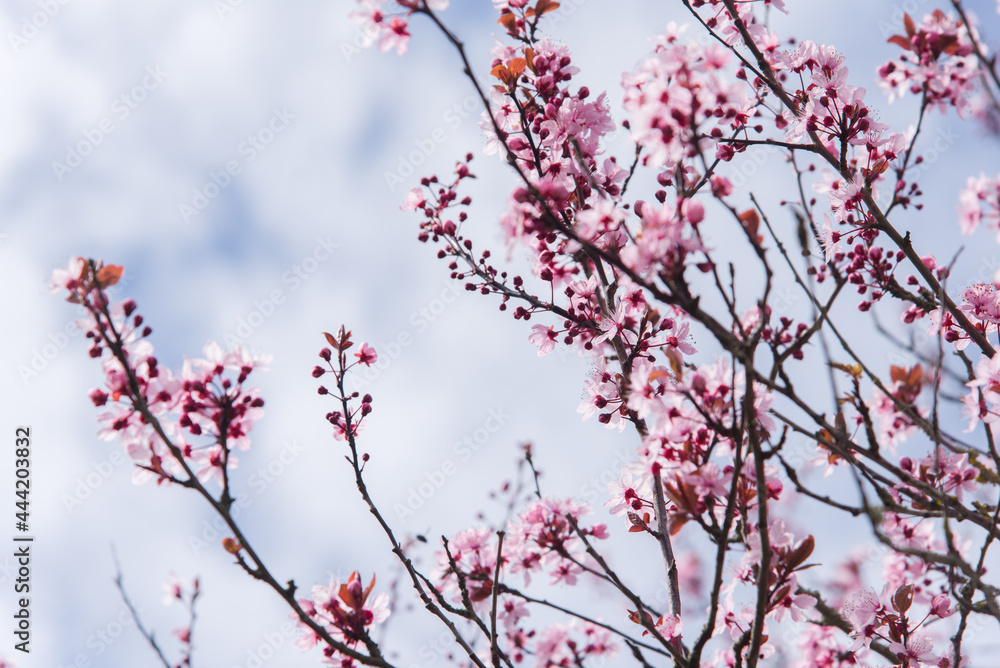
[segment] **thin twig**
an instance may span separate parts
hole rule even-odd
[[[173,668],[166,658],[154,637],[153,633],[146,629],[135,607],[131,601],[125,589],[123,582],[123,577],[116,551],[112,545],[112,556],[115,567],[115,577],[114,582],[121,596],[139,631],[156,654],[159,660],[165,668]]]
[[[655,468],[653,472],[653,493],[656,510],[658,531],[656,537],[660,545],[666,569],[669,600],[669,610],[671,615],[679,619],[681,615],[681,604],[678,580],[678,573],[676,560],[672,549],[669,532],[667,526],[667,516],[659,468]]]
[[[492,606],[490,618],[491,628],[490,638],[491,656],[494,668],[500,668],[500,655],[498,647],[497,624],[497,611],[498,597],[500,590],[499,584],[501,565],[503,561],[502,550],[505,535],[505,531],[501,530],[497,532],[498,541],[497,552],[494,576],[492,586]]]

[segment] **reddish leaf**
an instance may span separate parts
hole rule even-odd
[[[845,433],[847,432],[846,424],[846,420],[843,411],[838,411],[835,422],[837,427],[840,432]]]
[[[560,3],[550,0],[540,0],[536,5],[535,10],[536,14],[540,16],[555,10],[560,7]]]
[[[942,35],[940,39],[939,46],[943,52],[949,55],[954,55],[958,52],[960,47],[958,37],[954,35]]]
[[[788,566],[793,570],[802,564],[813,552],[815,545],[814,537],[811,534],[800,542],[788,557]]]
[[[900,367],[894,365],[890,367],[890,376],[893,382],[900,384],[898,395],[915,397],[921,390],[924,380],[924,374],[921,366],[918,364],[911,368]]]
[[[508,89],[512,88],[516,83],[519,72],[513,72],[505,64],[500,64],[491,69],[491,74],[505,84]],[[523,63],[523,59],[514,59],[519,60]],[[523,65],[521,65],[521,71],[523,71]],[[512,65],[514,64],[512,60]]]
[[[534,8],[528,8],[525,13],[525,16],[530,17],[537,16],[541,16],[556,9],[560,6],[560,3],[549,0],[539,0]]]
[[[757,233],[760,223],[760,218],[755,209],[749,209],[739,214],[738,218],[743,225],[747,232],[758,244],[763,241],[763,237]]]
[[[674,349],[666,346],[661,349],[667,357],[671,368],[677,378],[683,380],[683,361],[681,355]]]
[[[124,273],[123,267],[118,265],[107,265],[98,270],[97,275],[97,280],[100,287],[105,288],[116,284]]]
[[[664,370],[659,369],[655,369],[649,372],[648,380],[651,382],[662,378],[669,379],[669,374]]]
[[[639,532],[647,530],[647,524],[650,518],[649,513],[644,513],[644,517],[640,518],[638,514],[630,511],[627,516],[632,525],[629,529],[629,532]]]
[[[373,574],[372,578],[368,586],[364,589],[362,597],[363,600],[367,600],[367,599],[374,587],[375,583],[375,574]]]
[[[913,597],[914,589],[914,585],[903,585],[898,588],[893,596],[893,607],[900,613],[905,614],[911,606]]]
[[[903,20],[907,35],[911,38],[916,34],[915,24],[910,16],[906,13],[904,13]]]
[[[504,12],[498,20],[498,23],[506,28],[509,33],[514,34],[516,33],[516,22],[517,20],[514,14],[509,12]]]
[[[672,536],[676,536],[683,526],[691,519],[687,516],[672,514],[668,518],[668,533]]]
[[[324,332],[324,335],[329,344],[334,347],[339,351],[342,352],[349,348],[354,344],[350,340],[352,333],[341,326],[336,336]]]
[[[907,51],[912,50],[912,46],[909,40],[902,36],[898,35],[894,35],[887,40],[888,43],[892,43],[897,45]]]
[[[645,611],[641,613],[637,611],[628,610],[629,618],[633,623],[642,625],[644,619],[652,623],[652,617]]]
[[[880,175],[886,171],[889,167],[890,162],[885,158],[880,158],[873,164],[869,171],[872,176],[876,176]]]

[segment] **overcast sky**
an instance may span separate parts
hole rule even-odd
[[[323,337],[344,323],[390,362],[364,381],[376,407],[361,443],[374,456],[367,473],[371,489],[401,533],[449,534],[471,523],[478,508],[497,512],[484,495],[513,473],[518,444],[533,440],[549,495],[584,494],[603,516],[604,488],[637,444],[634,434],[607,431],[575,414],[588,364],[571,354],[537,358],[525,325],[496,310],[496,301],[455,290],[434,251],[416,241],[416,218],[398,209],[406,190],[425,172],[445,173],[467,150],[476,153],[472,236],[499,251],[495,222],[513,181],[494,158],[481,155],[477,109],[453,53],[424,20],[414,21],[411,50],[404,58],[358,48],[361,33],[346,18],[352,2],[181,0],[138,3],[121,0],[0,1],[0,267],[2,432],[11,443],[16,425],[32,427],[33,654],[13,658],[29,668],[154,665],[153,656],[133,627],[120,625],[121,602],[112,582],[111,544],[117,548],[127,587],[170,653],[177,649],[169,631],[185,623],[180,609],[163,607],[161,584],[170,573],[203,581],[195,660],[198,666],[250,666],[262,646],[275,648],[263,666],[313,666],[320,658],[293,648],[286,609],[272,592],[247,579],[220,547],[206,507],[185,490],[134,485],[119,444],[99,441],[87,391],[101,380],[81,335],[73,333],[74,308],[47,292],[48,274],[75,255],[98,257],[127,267],[122,293],[133,296],[150,324],[160,363],[177,365],[209,341],[235,337],[275,357],[271,372],[259,376],[268,411],[234,478],[249,502],[240,520],[275,574],[305,587],[358,569],[387,586],[395,576],[385,540],[361,506],[309,374]],[[572,47],[582,83],[620,103],[620,77],[649,51],[648,37],[682,16],[680,2],[568,0],[551,32]],[[790,18],[778,17],[783,34],[836,43],[884,119],[906,128],[913,106],[888,105],[872,83],[874,69],[891,53],[884,40],[899,29],[899,6],[930,11],[931,1],[822,3],[792,0]],[[926,177],[935,185],[924,212],[905,218],[921,250],[960,247],[953,207],[966,174],[996,173],[996,143],[969,126],[936,116],[927,131],[949,139]],[[443,17],[466,41],[484,79],[496,18],[487,0],[455,0]],[[440,664],[432,644],[442,630],[418,615],[390,623],[390,642],[407,668]],[[985,231],[963,252],[960,280],[1000,266],[991,235]],[[458,470],[411,516],[393,510],[449,460]],[[0,612],[13,606],[10,559],[0,557]],[[765,170],[782,170],[770,163],[748,181],[764,195],[778,197]],[[454,445],[499,425],[468,458]],[[12,499],[13,473],[0,478],[1,498]],[[11,655],[7,634],[0,655]]]

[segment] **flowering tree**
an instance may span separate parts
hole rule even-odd
[[[987,126],[1000,114],[1000,82],[989,51],[961,0],[921,18],[906,16],[877,75],[884,94],[917,99],[920,114],[906,132],[878,122],[867,91],[852,84],[846,61],[833,46],[779,36],[766,21],[769,11],[787,11],[783,1],[683,0],[694,28],[669,24],[645,61],[622,77],[622,110],[612,113],[612,96],[582,87],[569,48],[544,37],[545,17],[561,10],[552,0],[493,0],[506,39],[494,49],[488,88],[441,15],[448,0],[362,0],[354,15],[379,50],[405,53],[412,19],[426,19],[450,43],[483,105],[487,152],[505,157],[515,180],[500,224],[509,249],[528,252],[532,276],[513,275],[462,232],[474,209],[463,188],[472,174],[467,154],[450,177],[425,176],[402,204],[420,218],[419,240],[436,246],[452,277],[532,326],[526,336],[542,356],[566,345],[594,362],[579,413],[617,431],[634,430],[640,439],[635,458],[608,491],[607,512],[622,519],[607,526],[583,503],[544,496],[527,447],[534,493],[502,527],[474,526],[440,542],[433,572],[420,569],[366,487],[362,430],[375,400],[351,389],[351,370],[377,361],[377,351],[343,327],[326,337],[312,374],[333,404],[327,418],[353,472],[358,489],[421,603],[455,639],[457,663],[478,666],[598,666],[611,655],[646,666],[941,666],[985,665],[977,632],[1000,620],[990,547],[1000,535],[1000,459],[993,426],[1000,414],[1000,278],[954,291],[947,286],[951,258],[934,256],[901,226],[903,215],[921,209],[921,128],[929,115],[950,113]],[[302,628],[300,647],[320,646],[329,665],[394,666],[373,632],[390,614],[388,597],[367,574],[312,587],[307,596],[274,574],[233,518],[232,471],[265,404],[248,379],[267,359],[212,344],[177,371],[158,365],[148,327],[132,300],[111,304],[104,291],[121,277],[121,267],[78,258],[53,276],[53,286],[85,311],[91,356],[101,360],[105,387],[91,391],[104,439],[121,439],[135,464],[135,482],[180,485],[203,497],[230,529],[222,546],[248,575],[277,592]],[[859,547],[876,541],[879,564],[858,551],[842,561],[827,559],[798,513],[804,498],[852,518]],[[761,149],[781,152],[787,189],[780,217],[726,176]],[[957,197],[957,229],[970,234],[982,223],[1000,232],[1000,176],[979,175]],[[664,573],[666,596],[645,593],[600,547],[606,540],[654,542],[663,560],[639,568]],[[883,332],[920,363],[889,366],[865,353],[866,322],[880,312],[900,319]],[[604,588],[617,598],[596,610],[569,608],[551,585]],[[773,300],[780,281],[790,282],[809,301],[806,313],[777,312]],[[635,153],[622,163],[607,155],[605,139],[619,124],[629,131]],[[709,240],[708,225],[742,247],[732,259]],[[174,583],[169,596],[188,602],[193,620],[198,582],[189,593]],[[191,664],[191,626],[180,632],[186,652],[179,665]],[[857,308],[835,323],[833,307],[846,302]],[[965,432],[956,432],[948,410],[968,418]],[[702,546],[694,552],[676,550],[681,540]]]

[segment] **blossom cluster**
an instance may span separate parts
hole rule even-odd
[[[582,542],[588,536],[600,539],[609,537],[604,523],[588,527],[573,527],[574,522],[579,525],[580,518],[592,512],[589,506],[569,499],[554,499],[544,498],[531,505],[507,524],[501,557],[501,574],[521,575],[526,585],[531,583],[531,575],[544,572],[550,577],[550,584],[563,583],[573,585],[585,569],[585,549]],[[491,596],[498,553],[495,537],[489,529],[480,527],[465,530],[457,534],[449,541],[448,549],[437,554],[438,568],[437,575],[444,589],[457,598],[462,596],[461,587],[466,587],[470,599],[475,602],[487,600]],[[465,583],[458,582],[459,571]]]
[[[193,477],[204,483],[214,479],[222,487],[229,469],[238,465],[232,449],[248,450],[253,424],[262,417],[264,403],[257,388],[245,386],[251,373],[269,363],[270,357],[253,354],[238,346],[228,353],[212,341],[203,350],[204,358],[187,359],[179,373],[160,365],[148,338],[152,331],[131,298],[111,305],[103,291],[121,277],[121,267],[72,258],[66,268],[53,272],[51,290],[68,293],[68,301],[83,305],[87,316],[79,323],[91,343],[90,356],[101,359],[105,387],[92,389],[89,395],[94,405],[105,410],[98,415],[98,436],[104,440],[119,439],[137,467],[132,478],[138,484],[154,478],[159,482],[186,482]]]
[[[108,409],[98,415],[101,439],[120,438],[135,464],[134,482],[139,483],[154,477],[158,483],[174,483],[196,488],[213,501],[231,527],[229,473],[238,463],[232,450],[249,450],[252,425],[264,415],[259,390],[246,384],[251,374],[269,360],[238,347],[226,353],[214,341],[205,345],[203,358],[187,359],[178,373],[160,365],[148,338],[152,332],[132,299],[111,305],[105,290],[119,281],[123,268],[77,257],[53,273],[51,289],[68,294],[67,301],[83,306],[86,316],[80,323],[91,343],[90,356],[101,359],[106,384],[89,395],[95,406]],[[350,666],[355,658],[348,654],[361,642],[369,652],[375,645],[368,632],[389,616],[388,597],[383,592],[369,599],[375,580],[364,588],[356,571],[344,585],[333,580],[328,587],[314,586],[311,599],[300,600],[301,612],[292,615],[304,630],[298,644],[306,649],[323,640],[326,659],[333,665]],[[340,439],[353,438],[371,409],[371,398],[366,396],[357,410],[347,415],[336,410],[326,416]],[[255,578],[266,579],[258,557],[237,539],[228,536],[222,544]],[[327,342],[336,349],[339,366],[329,366],[337,375],[341,392],[347,349],[353,346],[350,333],[341,327],[336,336],[326,333]],[[189,594],[174,577],[166,585],[166,602],[183,601],[192,608],[200,590],[197,578]],[[191,625],[174,632],[182,644],[184,666],[191,660]],[[378,354],[367,343],[359,345],[356,364],[372,365]],[[218,500],[200,484],[213,480],[223,489]],[[328,347],[319,354],[329,365],[334,355]],[[327,372],[317,365],[312,376],[320,378]],[[254,564],[251,568],[241,553],[245,550]]]
[[[988,228],[997,232],[1000,241],[1000,174],[996,177],[989,177],[981,173],[978,177],[969,177],[966,186],[960,194],[958,210],[960,228],[963,234],[972,234],[980,224],[985,223]]]
[[[436,578],[440,592],[458,603],[467,600],[475,607],[488,609],[495,595],[497,599],[497,618],[502,623],[507,644],[504,649],[517,663],[527,653],[533,653],[537,667],[575,665],[587,657],[613,656],[618,646],[609,632],[593,624],[556,624],[540,632],[526,627],[523,619],[532,616],[523,595],[510,586],[510,576],[519,576],[525,585],[530,585],[532,576],[541,573],[548,575],[550,584],[576,585],[585,573],[594,573],[592,560],[583,541],[608,538],[605,524],[581,526],[581,519],[592,512],[588,506],[569,499],[543,498],[531,504],[514,519],[507,522],[501,545],[493,531],[484,527],[466,529],[454,535],[437,555]]]
[[[855,650],[863,646],[867,648],[876,637],[889,641],[889,648],[903,667],[927,665],[951,668],[953,664],[949,658],[934,653],[934,642],[930,636],[918,630],[925,624],[936,619],[945,618],[956,612],[951,607],[947,594],[940,594],[931,601],[926,616],[914,625],[908,615],[914,600],[914,588],[911,584],[897,587],[886,584],[879,595],[869,589],[857,592],[844,606],[843,614],[852,626],[855,641],[850,650]],[[966,665],[967,659],[958,665]]]
[[[829,163],[809,184],[826,202],[801,202],[802,212],[824,221],[811,227],[824,259],[809,274],[854,287],[863,298],[857,307],[866,312],[888,295],[910,301],[903,323],[930,315],[932,331],[963,348],[971,336],[957,316],[921,291],[926,276],[900,278],[899,267],[913,258],[886,243],[879,189],[894,192],[890,206],[909,207],[921,191],[906,181],[915,137],[879,122],[864,89],[851,83],[845,59],[833,46],[805,40],[788,47],[757,18],[751,3],[696,2],[711,9],[705,25],[723,40],[700,44],[684,39],[685,28],[672,23],[654,42],[654,54],[622,78],[624,122],[637,148],[635,165],[629,171],[604,154],[604,141],[615,128],[606,98],[574,83],[579,74],[568,49],[535,34],[541,13],[530,2],[500,3],[501,21],[515,45],[494,48],[492,104],[482,124],[489,153],[500,153],[515,167],[522,182],[514,187],[500,222],[509,249],[527,249],[535,278],[551,285],[551,299],[532,294],[524,280],[494,268],[488,249],[475,254],[462,232],[471,200],[458,195],[472,156],[457,164],[454,179],[442,186],[433,175],[408,194],[404,208],[423,215],[420,239],[441,244],[438,254],[468,289],[518,302],[515,319],[549,313],[559,321],[532,325],[529,340],[543,356],[564,343],[594,360],[579,412],[616,429],[634,425],[643,439],[637,458],[610,487],[609,511],[627,517],[628,530],[662,538],[654,520],[663,518],[671,536],[693,522],[713,536],[731,521],[732,498],[743,554],[736,581],[767,592],[762,611],[738,607],[727,584],[715,632],[727,631],[745,654],[753,628],[769,620],[817,621],[816,598],[798,583],[815,539],[797,537],[780,518],[768,521],[768,576],[759,573],[764,552],[759,524],[751,519],[763,499],[771,513],[781,508],[785,485],[777,465],[759,463],[750,441],[774,443],[779,431],[771,411],[776,397],[771,385],[755,380],[747,387],[746,373],[727,356],[696,364],[690,320],[706,321],[690,311],[684,298],[694,281],[687,269],[715,274],[714,250],[703,239],[708,194],[738,219],[750,243],[764,256],[758,210],[739,211],[729,203],[734,187],[718,167],[763,143],[807,151]],[[889,89],[922,87],[929,105],[963,106],[979,64],[970,55],[968,31],[938,11],[917,28],[907,18],[908,37],[891,40],[920,61],[911,68],[906,54],[880,71],[880,83]],[[895,454],[899,444],[927,427],[930,409],[917,404],[929,379],[918,366],[893,368],[890,382],[875,387],[869,400],[856,392],[839,402],[856,406],[855,423]],[[924,510],[930,492],[957,497],[978,492],[980,470],[966,455],[939,448],[930,456],[897,458],[900,481],[888,489],[900,509]],[[745,344],[763,340],[778,360],[803,360],[814,328],[783,315],[776,323],[769,304],[733,314],[732,337]],[[497,558],[495,542],[486,530],[469,530],[452,540],[460,546],[448,567],[470,574],[465,585],[474,602],[490,598]],[[896,587],[930,577],[937,569],[920,557],[895,553],[885,564]],[[938,552],[943,547],[934,541],[914,544],[915,523],[889,514],[881,529],[897,545]],[[827,626],[819,625],[800,644],[804,657],[846,656]],[[985,333],[996,305],[973,290],[964,292],[961,311]],[[655,202],[625,202],[624,192],[638,167],[656,174]],[[828,472],[851,459],[835,452],[838,435],[824,427],[817,446]],[[976,195],[963,194],[967,219],[978,221],[994,187],[981,179]],[[982,418],[992,412],[991,381],[970,382]],[[944,281],[949,271],[926,255],[919,268]],[[903,636],[885,637],[902,661],[910,651]],[[741,47],[754,50],[758,63],[733,58]],[[682,619],[668,614],[654,624],[679,628]],[[776,650],[766,639],[756,649],[763,657]],[[930,585],[915,584],[918,600]],[[719,661],[736,660],[723,650]]]
[[[878,85],[889,94],[890,101],[907,93],[924,97],[925,103],[943,111],[952,106],[962,112],[968,105],[968,98],[978,87],[979,66],[973,48],[968,26],[938,10],[924,17],[918,26],[907,13],[903,17],[906,35],[894,35],[888,41],[904,50],[898,57],[885,63],[878,69]]]
[[[406,53],[411,35],[408,29],[409,19],[414,12],[433,10],[437,11],[447,9],[450,0],[362,0],[361,8],[351,13],[351,18],[363,26],[363,44],[368,47],[376,43],[379,50],[384,52],[394,50],[399,55]]]
[[[682,667],[756,665],[784,655],[778,631],[796,633],[796,666],[850,666],[880,656],[898,666],[953,668],[969,664],[961,641],[971,618],[981,614],[1000,619],[985,563],[996,528],[1000,457],[993,445],[1000,422],[1000,281],[972,283],[952,299],[946,291],[950,268],[917,250],[889,217],[894,211],[920,209],[916,148],[925,111],[968,110],[981,85],[1000,84],[987,51],[956,0],[957,17],[936,9],[918,23],[908,15],[890,43],[902,50],[876,73],[883,93],[921,96],[920,121],[904,133],[881,121],[867,91],[853,82],[845,57],[832,44],[782,38],[761,15],[769,8],[786,12],[784,1],[695,0],[684,4],[711,39],[694,40],[675,22],[654,39],[651,54],[621,78],[621,118],[615,119],[612,95],[586,87],[570,48],[543,34],[544,18],[561,9],[554,0],[493,0],[505,38],[491,50],[489,89],[473,75],[463,46],[438,17],[448,0],[361,0],[353,17],[380,51],[406,52],[411,18],[423,15],[456,47],[484,108],[485,152],[505,159],[516,176],[499,223],[508,258],[522,250],[530,268],[524,275],[510,273],[468,234],[472,153],[457,162],[452,177],[425,176],[401,206],[421,218],[418,233],[468,291],[499,298],[499,309],[531,324],[526,337],[542,357],[565,345],[592,363],[577,412],[613,430],[635,429],[638,447],[608,491],[607,512],[622,518],[623,540],[648,541],[663,559],[666,595],[650,603],[596,549],[612,532],[602,523],[584,524],[590,505],[542,495],[529,450],[537,497],[516,510],[513,500],[501,531],[475,526],[443,539],[431,577],[417,571],[408,542],[397,539],[366,488],[359,436],[373,410],[373,397],[344,389],[349,370],[377,363],[378,352],[343,328],[328,334],[313,373],[320,395],[336,403],[325,417],[346,452],[360,494],[386,535],[424,606],[442,621],[478,668],[534,662],[537,667],[590,665],[627,647],[643,666],[652,651]],[[92,357],[101,359],[105,386],[91,392],[104,438],[120,438],[137,464],[137,477],[199,488],[213,477],[224,490],[217,504],[225,511],[234,450],[245,450],[264,401],[246,381],[267,360],[211,343],[177,372],[160,366],[134,301],[109,304],[104,289],[118,281],[122,268],[77,259],[53,275],[53,287],[84,307]],[[328,665],[392,667],[371,635],[389,616],[389,599],[355,573],[295,599],[295,585],[272,585],[292,607],[304,649],[320,644]],[[903,330],[927,316],[934,353],[903,343],[920,361],[884,368],[866,360],[871,346],[850,345],[856,334],[832,323],[835,302],[845,287],[861,295],[861,313],[901,303]],[[795,183],[792,198],[779,204],[794,214],[800,254],[792,252],[763,197],[745,204],[729,176],[748,154],[766,148],[782,152]],[[882,546],[876,565],[855,549],[832,571],[817,543],[828,538],[813,528],[801,500],[858,518]],[[959,226],[969,234],[982,224],[1000,233],[1000,179],[979,175],[959,194]],[[544,587],[556,592],[584,584],[605,587],[622,600],[603,616],[572,612],[573,622],[549,620],[567,607],[527,591]],[[950,433],[939,405],[956,404],[987,439],[982,447]],[[254,578],[275,582],[251,550],[229,538],[227,548]],[[804,462],[824,464],[829,477],[848,467],[856,485],[814,484]],[[782,280],[808,297],[809,315],[773,299]],[[623,163],[607,153],[616,129],[627,129],[635,154]],[[829,406],[815,403],[817,367],[829,374]],[[681,557],[675,547],[697,543],[713,554],[712,559]],[[732,244],[741,243],[758,268],[726,258]],[[881,595],[868,584],[880,565]],[[948,367],[944,343],[962,364]],[[485,643],[468,642],[463,631],[480,634]],[[470,622],[461,631],[448,616]]]
[[[312,587],[310,598],[300,599],[300,604],[307,615],[321,624],[333,638],[352,648],[371,642],[371,631],[390,616],[388,595],[383,592],[371,596],[375,583],[374,575],[366,587],[362,582],[356,570],[350,576],[347,583],[341,583],[335,576],[327,586],[317,585]],[[302,635],[296,642],[296,646],[305,651],[320,643],[321,639],[312,628],[304,624],[297,617],[293,617],[300,627]],[[326,646],[323,650],[326,664],[345,668],[354,665],[351,659],[342,655],[334,647]]]

